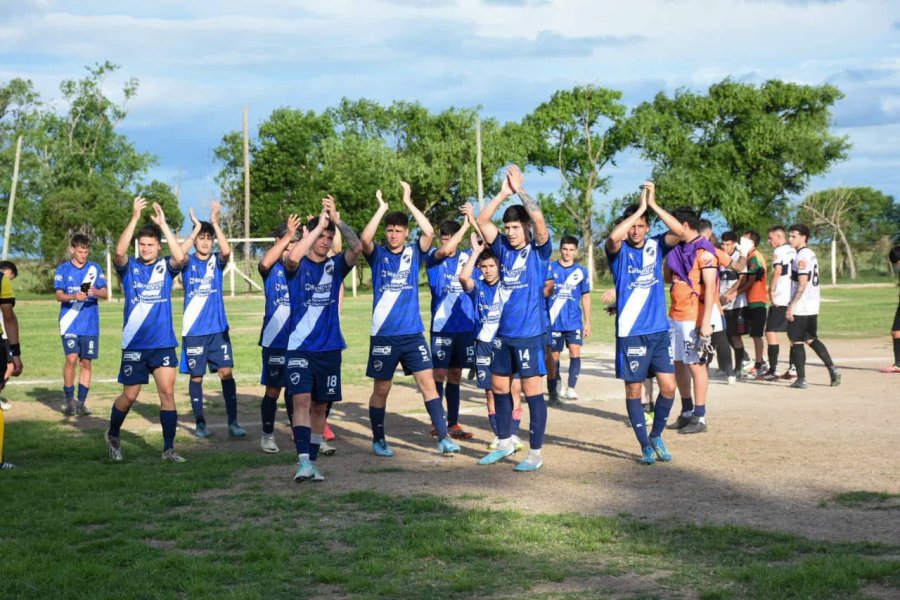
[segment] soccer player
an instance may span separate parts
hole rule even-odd
[[[530,450],[527,457],[515,466],[516,471],[528,472],[539,470],[543,466],[542,448],[547,416],[547,406],[543,393],[543,378],[546,373],[545,338],[545,307],[544,290],[552,248],[549,234],[541,208],[526,192],[523,186],[523,176],[517,165],[510,165],[499,193],[486,205],[477,218],[477,223],[491,249],[499,259],[501,278],[501,299],[503,306],[493,348],[491,372],[499,441],[497,448],[478,462],[483,465],[493,464],[515,452],[515,443],[512,437],[513,405],[510,387],[515,374],[519,375],[530,413]],[[503,213],[504,233],[500,233],[492,218],[502,203],[515,192],[523,204],[510,206]],[[528,231],[533,224],[533,239]]]
[[[260,404],[262,427],[261,450],[266,453],[278,453],[279,449],[275,440],[274,429],[278,398],[284,388],[287,411],[290,419],[293,411],[293,401],[287,390],[287,345],[291,315],[290,294],[284,264],[291,247],[297,242],[301,219],[292,213],[285,223],[279,226],[274,233],[277,240],[258,263],[258,271],[263,279],[266,303],[259,342],[262,352],[261,384],[265,386],[265,392]]]
[[[754,371],[760,371],[764,362],[763,354],[764,348],[764,342],[763,338],[767,317],[766,309],[768,297],[767,272],[767,265],[764,257],[758,249],[760,234],[754,230],[747,230],[742,237],[740,243],[747,249],[747,266],[736,288],[732,288],[728,298],[742,294],[746,296],[745,321],[749,335],[754,345]],[[740,351],[735,344],[737,372],[739,376],[743,375],[742,363],[747,354],[741,341]],[[726,328],[728,325],[728,316],[726,312]]]
[[[755,372],[757,380],[773,381],[779,379],[776,371],[779,354],[779,339],[778,332],[787,332],[788,324],[786,314],[791,295],[792,267],[796,252],[787,241],[787,235],[783,226],[774,226],[768,230],[768,241],[774,250],[772,279],[769,283],[769,297],[770,303],[765,328],[768,359],[768,369],[764,370],[763,365],[755,364],[751,375]],[[790,377],[790,367],[784,376]]]
[[[341,400],[341,355],[346,346],[340,327],[339,306],[341,283],[349,273],[362,250],[362,245],[354,231],[341,220],[331,195],[323,199],[323,209],[319,217],[308,222],[306,231],[300,241],[293,246],[285,261],[285,269],[290,289],[291,313],[287,351],[287,372],[289,391],[293,403],[292,426],[298,462],[294,477],[295,483],[304,481],[323,482],[324,477],[316,463],[322,442],[328,405]],[[347,250],[329,257],[336,228],[340,229],[347,245]]]
[[[673,458],[662,439],[668,417],[674,402],[676,386],[663,279],[663,260],[681,238],[683,231],[681,223],[656,203],[654,183],[647,180],[643,185],[639,204],[628,207],[606,241],[605,248],[615,286],[616,310],[616,377],[624,381],[628,417],[642,450],[641,462],[650,466],[658,460],[668,461]],[[655,375],[660,391],[654,404],[651,431],[647,432],[645,415],[641,400],[645,380]],[[669,229],[666,233],[649,237],[650,223],[648,209],[652,209]]]
[[[560,242],[560,259],[551,263],[550,268],[554,281],[554,288],[549,300],[549,314],[551,325],[552,354],[554,363],[558,365],[563,346],[568,349],[570,359],[567,386],[561,395],[561,399],[578,400],[578,395],[575,389],[581,366],[581,349],[584,339],[589,338],[591,331],[591,309],[590,282],[587,269],[575,261],[578,250],[578,240],[572,236],[563,236]]]
[[[229,436],[238,438],[246,436],[246,432],[237,422],[237,393],[233,373],[233,354],[223,296],[223,270],[227,266],[231,253],[230,245],[219,223],[221,207],[220,202],[212,202],[210,221],[198,221],[191,207],[189,216],[194,225],[192,233],[182,244],[182,250],[185,254],[193,244],[195,250],[181,269],[185,293],[180,372],[190,375],[189,392],[195,423],[195,436],[205,438],[211,435],[203,413],[203,377],[208,368],[211,373],[217,373],[220,379],[227,416]],[[219,252],[213,253],[213,241],[219,245]]]
[[[819,272],[816,254],[807,245],[810,233],[808,228],[802,224],[794,224],[789,227],[789,242],[795,253],[791,269],[792,277],[791,296],[786,312],[788,338],[791,343],[791,363],[796,367],[797,379],[790,387],[802,389],[807,389],[805,366],[806,358],[804,343],[810,346],[827,367],[830,375],[830,384],[833,388],[841,384],[841,374],[835,366],[826,347],[817,336],[817,321],[820,304]]]
[[[160,419],[164,443],[162,458],[164,462],[180,463],[186,460],[173,450],[177,421],[174,388],[178,358],[176,353],[177,341],[174,334],[171,302],[173,281],[186,261],[186,256],[166,221],[162,207],[157,203],[153,204],[152,223],[143,226],[137,233],[139,258],[130,257],[129,253],[137,225],[147,201],[139,196],[134,199],[131,218],[118,240],[114,260],[116,271],[121,279],[125,297],[122,342],[122,357],[118,379],[124,389],[113,403],[108,430],[105,435],[110,460],[122,461],[124,457],[119,437],[122,424],[140,392],[141,386],[149,382],[149,375],[153,375],[160,401]],[[166,238],[171,255],[167,258],[160,256],[162,235]]]
[[[9,278],[3,270],[0,270],[0,315],[2,315],[2,332],[5,338],[0,346],[0,372],[6,373],[7,369],[7,360],[13,364],[12,376],[17,376],[21,374],[23,369],[19,339],[19,328],[17,318],[14,311],[15,298]],[[5,461],[4,450],[5,421],[4,410],[0,410],[0,471],[10,470],[16,467],[13,463]],[[15,265],[11,265],[14,271]]]
[[[6,332],[3,323],[3,318],[2,311],[0,311],[0,332],[2,332],[2,342],[0,342],[0,352],[4,346],[7,350],[7,365],[5,370],[2,375],[2,381],[0,381],[0,393],[4,389],[9,380],[13,375],[15,368],[12,359],[12,355],[9,350],[9,345]],[[0,272],[8,279],[10,283],[17,277],[18,273],[17,267],[14,262],[8,260],[0,261]],[[0,396],[0,410],[10,410],[11,404],[4,398]]]
[[[671,274],[671,304],[669,314],[673,330],[672,341],[677,385],[681,396],[682,412],[672,427],[684,434],[701,433],[707,431],[706,404],[709,384],[707,364],[711,358],[713,332],[722,329],[724,324],[719,299],[717,277],[720,262],[714,246],[698,233],[700,217],[692,208],[683,207],[673,211],[673,216],[683,227],[683,240],[667,255],[666,264]]]
[[[63,387],[65,401],[63,407],[64,414],[86,416],[92,413],[85,407],[92,376],[92,361],[99,358],[99,317],[98,298],[108,298],[106,278],[99,264],[88,260],[91,240],[85,234],[76,234],[71,237],[69,252],[72,258],[56,267],[54,279],[55,298],[60,303],[59,324],[65,358],[63,373]],[[80,363],[80,369],[77,402],[75,404],[75,370]]]
[[[409,220],[406,214],[398,211],[388,212],[388,203],[383,200],[381,190],[376,191],[378,208],[364,229],[360,237],[364,254],[372,272],[373,286],[373,311],[369,355],[366,374],[373,379],[373,389],[369,402],[369,412],[373,437],[373,451],[379,457],[393,457],[393,452],[385,438],[385,407],[397,364],[401,364],[405,371],[413,375],[439,440],[438,449],[441,454],[459,453],[459,448],[449,436],[444,410],[434,382],[431,355],[424,337],[424,327],[419,310],[418,286],[419,268],[431,247],[434,234],[433,228],[423,213],[412,203],[410,184],[402,181],[403,203],[413,216],[420,230],[420,237],[415,243],[406,244],[409,233]],[[385,224],[385,244],[379,245],[374,244],[374,236],[383,217]]]
[[[737,247],[738,236],[732,231],[725,231],[721,237],[721,250],[732,260],[728,267],[720,265],[719,275],[720,283],[719,288],[720,300],[723,309],[725,322],[725,330],[722,334],[727,336],[727,342],[733,350],[733,362],[728,366],[733,366],[730,372],[726,372],[727,382],[732,385],[742,374],[742,360],[744,348],[742,336],[746,331],[746,310],[747,302],[746,295],[740,291],[741,283],[747,277],[736,268],[740,258],[740,253]],[[718,360],[720,367],[723,363],[721,354]],[[730,353],[731,349],[725,350]]]
[[[900,302],[898,302],[891,331],[894,360],[892,365],[879,369],[883,373],[900,373]],[[900,245],[893,247],[889,253],[889,260],[900,276]]]
[[[440,397],[446,396],[448,432],[453,439],[471,439],[473,434],[463,429],[458,423],[460,404],[460,386],[463,368],[474,366],[474,351],[475,309],[471,298],[464,292],[458,276],[471,255],[468,251],[456,251],[468,228],[467,211],[470,215],[473,207],[467,203],[461,210],[464,216],[463,225],[449,219],[440,225],[441,248],[430,250],[425,262],[431,295],[431,350],[436,391]],[[437,435],[436,430],[432,430],[432,435]]]

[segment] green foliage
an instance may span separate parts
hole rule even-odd
[[[833,188],[808,195],[802,202],[797,217],[798,221],[808,225],[816,238],[831,239],[834,234],[834,226],[823,219],[822,215],[835,216],[837,223],[852,243],[864,246],[878,242],[883,237],[893,235],[900,231],[900,206],[893,197],[870,187]],[[835,209],[839,209],[839,214],[835,215]]]
[[[726,80],[710,87],[706,96],[680,89],[672,98],[660,92],[653,101],[640,104],[618,133],[638,146],[645,158],[653,162],[659,196],[666,206],[688,205],[707,210],[718,209],[733,228],[755,228],[761,231],[774,220],[783,220],[787,213],[789,197],[803,192],[811,176],[823,174],[836,162],[846,158],[849,145],[847,138],[830,134],[831,107],[844,96],[832,85],[810,86],[771,80],[759,86]]]

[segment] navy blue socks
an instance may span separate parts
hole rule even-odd
[[[571,358],[570,361],[568,375],[568,388],[575,388],[577,383],[578,378],[580,373],[581,365],[581,357]]]
[[[639,444],[644,448],[650,445],[648,433],[646,427],[646,420],[643,409],[641,398],[626,398],[626,408],[629,420]]]
[[[442,439],[447,437],[447,423],[441,399],[438,397],[425,402],[426,409],[431,419],[433,427],[436,431],[438,439]]]
[[[196,423],[205,423],[205,419],[203,413],[203,398],[202,381],[198,382],[191,380],[189,383],[189,396],[193,413]]]
[[[385,424],[385,416],[386,412],[385,408],[377,408],[369,406],[369,413],[373,438],[373,441],[385,440],[384,426]]]
[[[265,434],[271,434],[274,430],[274,425],[277,409],[277,397],[264,396],[260,403],[260,408],[262,424],[262,432]]]
[[[661,436],[666,426],[666,422],[674,402],[674,398],[669,398],[663,397],[660,393],[657,397],[654,410],[654,415],[652,429],[650,433],[650,437],[657,437]]]
[[[537,450],[541,449],[545,432],[547,420],[547,406],[543,394],[526,397],[530,413],[530,446],[532,450]]]
[[[221,380],[223,394],[226,410],[228,423],[229,425],[236,422],[237,418],[237,399],[236,384],[233,377],[229,377]]]
[[[164,451],[173,448],[177,427],[177,410],[160,410],[159,415],[163,435],[164,445]]]

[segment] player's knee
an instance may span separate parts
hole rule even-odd
[[[65,354],[65,361],[67,366],[74,367],[77,363],[79,359],[76,353]]]
[[[447,375],[447,381],[452,384],[459,385],[462,380],[462,368],[453,368],[448,370]],[[435,376],[435,381],[437,381],[437,376]]]
[[[87,372],[91,371],[92,365],[92,361],[89,359],[81,359],[80,362],[80,366],[82,370],[83,371],[87,371]]]
[[[226,367],[218,370],[218,374],[221,380],[233,379],[233,371],[230,367]]]

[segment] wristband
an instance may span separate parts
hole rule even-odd
[[[21,344],[18,343],[14,344],[10,344],[10,351],[12,355],[12,356],[17,357],[21,356],[21,350],[20,345]]]

